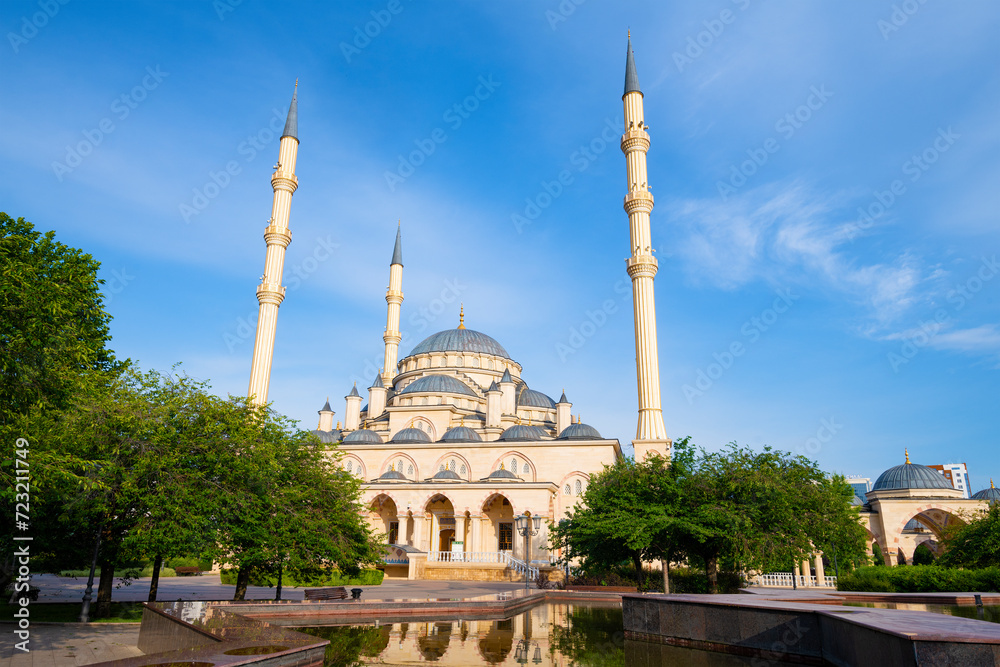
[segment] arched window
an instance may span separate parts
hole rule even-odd
[[[352,471],[353,463],[351,460],[348,460],[346,464],[346,469],[349,473],[350,472]]]
[[[414,469],[412,465],[409,465],[408,468],[407,474],[411,477],[414,473]]]
[[[460,474],[464,476],[465,475],[467,474],[467,468],[465,464],[462,464],[460,468]]]
[[[512,472],[516,473],[518,469],[518,464],[516,459],[512,458],[510,465],[510,468]]]
[[[582,484],[580,480],[579,479],[575,481],[575,491],[576,495],[581,495],[582,491]]]
[[[445,469],[445,465],[443,464],[442,463],[439,467],[439,471],[444,471]]]
[[[525,474],[529,474],[530,472],[530,468],[527,462],[524,465],[523,469],[523,473]]]
[[[489,370],[493,370],[494,368],[494,363],[492,359],[488,360],[487,361],[487,367]]]
[[[570,495],[572,494],[571,487],[568,483],[564,489],[564,494],[566,495]]]
[[[402,472],[403,468],[403,461],[401,460],[400,459],[397,463],[397,467],[396,469],[400,472]]]
[[[452,472],[456,470],[456,462],[453,458],[450,462],[449,468]]]

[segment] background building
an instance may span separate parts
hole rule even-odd
[[[952,463],[948,464],[938,464],[927,466],[942,473],[951,485],[955,488],[963,492],[965,498],[971,498],[971,486],[967,467],[965,463]]]

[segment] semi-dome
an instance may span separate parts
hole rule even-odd
[[[369,429],[358,429],[345,436],[342,442],[349,444],[383,444],[381,437],[375,432]]]
[[[553,399],[540,391],[533,390],[524,385],[523,386],[517,397],[517,405],[520,407],[533,407],[549,409],[555,409],[556,405]]]
[[[493,338],[480,332],[465,328],[455,328],[435,333],[424,340],[412,349],[408,356],[412,356],[425,353],[453,351],[458,352],[467,352],[493,355],[509,359],[511,358],[505,349]]]
[[[880,475],[873,486],[871,491],[879,491],[909,489],[927,490],[936,489],[954,489],[944,476],[934,469],[922,465],[909,463],[908,458],[906,463],[890,468]]]
[[[463,426],[457,426],[446,431],[439,442],[482,442],[482,438],[474,429]]]
[[[522,481],[518,476],[510,471],[505,469],[502,467],[494,471],[481,481],[498,482],[507,482]]]
[[[991,479],[991,486],[972,495],[972,499],[979,500],[986,500],[992,503],[1000,502],[1000,489],[994,487]]]
[[[429,481],[435,481],[456,482],[465,481],[455,472],[447,468],[439,471],[431,477]]]
[[[400,443],[430,443],[432,441],[429,435],[423,431],[415,428],[406,428],[399,431],[388,441],[395,444]]]
[[[542,428],[532,425],[525,425],[521,424],[510,427],[501,433],[498,441],[535,441],[544,439],[547,434]]]
[[[325,431],[317,429],[312,431],[313,434],[317,436],[320,441],[325,444],[334,444],[340,441],[340,431]]]
[[[464,383],[452,376],[436,374],[432,374],[421,377],[403,388],[400,394],[423,392],[443,393],[460,394],[478,397],[476,393]]]
[[[557,439],[566,440],[582,440],[603,439],[599,432],[593,427],[589,425],[580,423],[569,424],[559,435]]]
[[[408,480],[403,473],[394,469],[390,468],[377,479],[378,482],[408,481]]]

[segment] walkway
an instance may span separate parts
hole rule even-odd
[[[32,624],[30,654],[13,649],[14,638],[11,623],[1,623],[0,632],[4,637],[0,652],[0,667],[57,667],[88,664],[141,655],[137,648],[139,624]],[[460,599],[514,590],[523,587],[523,583],[450,581],[411,581],[387,578],[381,586],[362,586],[362,599],[373,600],[426,598],[433,599]],[[222,585],[218,574],[205,574],[200,576],[160,578],[158,596],[159,601],[183,600],[231,600],[235,587]],[[35,575],[31,583],[40,588],[39,602],[80,602],[86,586],[86,579],[61,578],[54,575]],[[149,578],[134,580],[130,586],[113,590],[114,602],[144,602],[148,596]],[[246,599],[274,599],[274,588],[249,587]],[[303,588],[284,588],[282,598],[289,600],[303,600]]]

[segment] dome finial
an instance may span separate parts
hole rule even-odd
[[[907,464],[911,464],[908,453],[908,449],[904,449],[905,455],[905,463]]]
[[[995,488],[994,485],[992,477],[990,480],[991,488]]]
[[[464,304],[463,302],[460,306],[460,322],[458,328],[459,329],[464,329],[466,328],[464,324]]]

